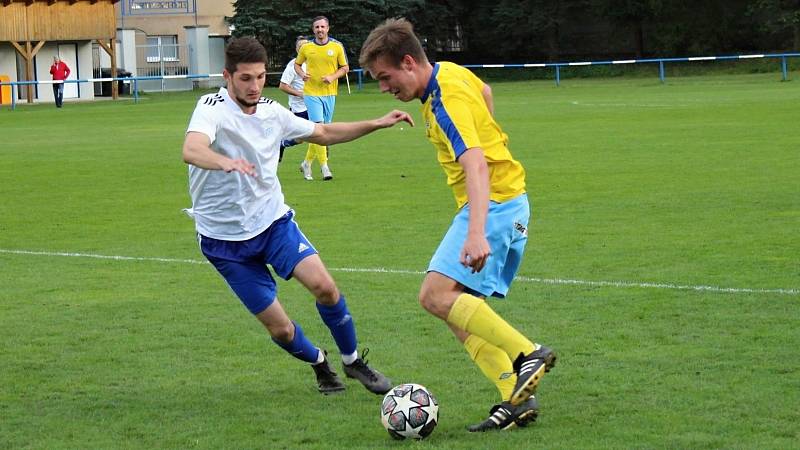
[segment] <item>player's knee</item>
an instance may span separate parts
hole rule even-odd
[[[423,288],[419,294],[419,302],[423,309],[432,314],[441,317],[439,313],[439,303],[435,294],[432,290]]]
[[[284,343],[288,343],[292,341],[294,337],[294,325],[290,322],[282,324],[272,324],[268,326],[268,330],[272,338],[280,342]]]
[[[312,286],[311,290],[318,302],[325,305],[333,305],[338,301],[340,294],[334,281],[329,278],[320,280]]]

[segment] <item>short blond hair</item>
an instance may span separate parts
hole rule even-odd
[[[371,65],[381,57],[387,57],[389,63],[399,67],[405,55],[410,55],[419,63],[424,63],[428,61],[423,48],[413,29],[413,25],[403,17],[396,19],[388,19],[383,23],[372,30],[362,46],[359,58],[359,65],[368,71]]]

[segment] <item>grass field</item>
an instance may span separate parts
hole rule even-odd
[[[192,222],[179,211],[189,205],[186,170],[179,153],[183,134],[199,93],[150,94],[135,105],[130,101],[25,106],[0,111],[0,448],[58,449],[63,448],[435,448],[439,449],[714,448],[800,448],[800,107],[800,81],[783,82],[774,74],[673,78],[663,85],[656,79],[572,80],[556,88],[550,80],[493,84],[497,117],[511,138],[511,150],[526,167],[534,217],[526,257],[508,299],[491,304],[526,334],[560,352],[559,365],[541,382],[539,422],[526,429],[477,436],[465,432],[465,426],[483,419],[497,395],[442,323],[425,314],[415,300],[423,269],[454,213],[454,202],[421,127],[393,128],[331,149],[334,182],[304,182],[296,168],[304,149],[290,148],[280,170],[287,201],[346,294],[371,362],[396,381],[427,385],[440,399],[440,425],[429,439],[421,443],[393,442],[379,424],[380,399],[349,380],[345,394],[325,398],[317,393],[311,370],[275,347],[197,250]],[[364,91],[338,98],[337,121],[373,117],[398,106],[420,119],[417,103],[401,105],[369,84]],[[279,283],[283,305],[319,346],[335,348],[308,294],[292,281]],[[265,93],[284,102],[277,88]]]

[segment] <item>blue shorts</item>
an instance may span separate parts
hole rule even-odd
[[[427,270],[440,273],[456,281],[464,286],[466,292],[485,297],[492,296],[501,298],[505,297],[518,269],[522,259],[528,235],[527,230],[530,214],[530,209],[527,194],[523,194],[504,203],[490,202],[486,225],[486,233],[491,252],[484,267],[480,272],[472,273],[472,268],[461,265],[460,256],[468,230],[469,214],[469,204],[465,205],[457,214],[445,236],[433,256]]]
[[[332,122],[336,99],[336,96],[332,95],[328,96],[313,96],[305,95],[304,99],[308,112],[308,119],[313,122],[320,123],[330,123]]]
[[[277,289],[276,283],[266,265],[271,265],[276,274],[286,280],[291,278],[293,270],[302,259],[318,253],[301,231],[293,218],[294,212],[290,211],[285,215],[272,223],[269,228],[253,238],[243,241],[225,241],[203,236],[199,237],[201,251],[225,279],[230,287],[252,314],[257,314],[265,310],[276,299]]]

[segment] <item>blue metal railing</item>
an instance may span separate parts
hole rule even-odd
[[[665,82],[665,63],[706,61],[737,60],[768,58],[780,58],[781,62],[782,81],[788,81],[788,69],[787,58],[800,57],[800,53],[776,53],[774,54],[759,54],[720,56],[640,59],[624,60],[612,60],[581,62],[544,63],[512,64],[485,64],[475,65],[467,64],[463,67],[477,68],[555,68],[555,85],[560,86],[561,71],[563,67],[600,65],[643,64],[659,63],[659,78],[661,82]],[[188,75],[143,76],[120,78],[97,78],[70,80],[63,80],[64,83],[123,82],[132,84],[131,90],[134,101],[138,103],[139,95],[138,82],[150,80],[181,79],[198,79],[221,78],[223,74],[190,74]],[[11,86],[12,109],[16,109],[16,97],[14,90],[19,86],[59,83],[55,81],[15,81],[13,82],[0,82],[0,86]],[[357,74],[357,89],[363,89],[364,70],[359,68],[350,71]]]
[[[759,54],[716,56],[694,57],[659,58],[620,60],[609,60],[578,62],[538,63],[514,64],[465,64],[464,67],[475,68],[554,68],[556,86],[560,85],[561,68],[573,66],[612,65],[650,63],[659,63],[659,78],[661,82],[665,83],[665,63],[706,61],[737,60],[768,58],[781,58],[782,81],[788,81],[788,73],[787,58],[794,57],[800,57],[800,53],[776,53],[774,54]],[[363,69],[352,70],[358,73],[358,88],[361,89],[363,81]]]

